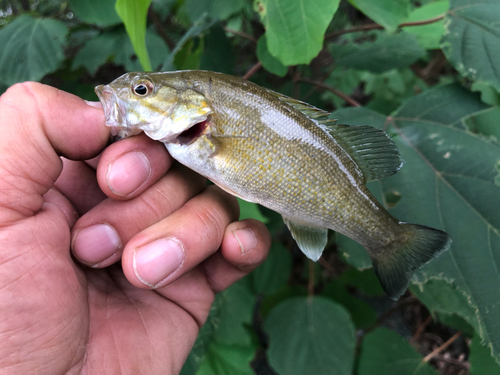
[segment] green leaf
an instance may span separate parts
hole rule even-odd
[[[476,115],[467,120],[467,125],[470,131],[482,134],[490,137],[500,143],[500,128],[498,122],[499,117],[500,119],[500,107],[492,107],[492,108]]]
[[[68,2],[71,9],[77,18],[86,23],[93,24],[104,27],[115,25],[122,22],[115,9],[115,4],[116,0],[101,0],[97,1],[79,0],[69,0]]]
[[[10,86],[15,83],[30,80],[35,81],[39,81],[47,74],[57,70],[60,66],[64,59],[64,53],[65,41],[68,30],[65,24],[59,21],[47,19],[35,19],[25,15],[21,15],[0,30],[0,45],[2,49],[0,56],[0,83]]]
[[[215,332],[214,337],[219,343],[240,345],[247,346],[251,344],[251,337],[244,325],[251,325],[254,307],[256,299],[248,287],[248,280],[244,279],[236,283],[226,290],[220,293],[216,297],[216,301],[220,309],[220,313],[216,319],[212,322],[217,328]]]
[[[193,38],[201,34],[212,26],[216,22],[210,19],[205,12],[200,18],[198,18],[186,32],[178,42],[176,46],[172,52],[167,58],[161,68],[161,71],[168,71],[175,70],[174,60],[178,52],[179,52],[183,49],[185,44]]]
[[[432,49],[440,49],[440,40],[444,32],[444,19],[431,24],[419,26],[412,26],[403,28],[403,30],[416,36],[417,40],[421,47],[429,50]],[[449,6],[449,0],[443,1],[436,1],[422,6],[413,10],[408,18],[405,22],[413,22],[429,20],[445,14],[448,10]]]
[[[423,284],[411,287],[412,291],[427,308],[431,311],[440,313],[440,315],[456,315],[464,319],[472,325],[476,331],[480,329],[476,314],[476,309],[472,306],[470,304],[467,297],[463,292],[459,291],[450,283],[444,280],[432,279]]]
[[[466,297],[474,312],[475,319],[464,316],[471,325],[478,324],[482,339],[490,346],[496,359],[500,361],[500,326],[497,321],[500,313],[500,271],[500,212],[497,208],[500,204],[500,186],[498,182],[500,155],[500,145],[484,136],[471,133],[465,125],[466,119],[484,111],[486,107],[477,96],[455,85],[447,85],[426,92],[411,99],[389,118],[387,123],[389,132],[397,134],[394,139],[406,163],[397,174],[379,182],[383,192],[397,192],[402,199],[390,212],[401,221],[418,223],[445,230],[452,236],[454,242],[449,250],[417,272],[414,281],[421,284],[432,278],[445,280]],[[356,126],[357,122],[353,117],[346,119],[339,110],[335,115],[342,121]]]
[[[261,213],[257,204],[246,201],[239,198],[238,199],[237,197],[240,208],[240,215],[239,220],[242,220],[250,218],[258,220],[264,223],[265,224],[269,222],[269,219]]]
[[[183,7],[184,12],[186,12],[192,20],[196,20],[205,13],[211,18],[221,20],[225,20],[234,14],[241,11],[245,6],[245,0],[186,0]]]
[[[196,70],[200,68],[201,61],[204,48],[204,43],[203,39],[191,39],[185,43],[176,55],[174,61],[174,65],[180,70]]]
[[[368,296],[380,296],[385,294],[372,268],[360,271],[352,267],[350,267],[340,275],[337,279],[343,285],[356,288]]]
[[[445,22],[446,30],[442,47],[444,52],[448,59],[460,73],[463,76],[478,82],[486,83],[500,90],[500,48],[500,25],[498,21],[500,13],[500,3],[496,0],[451,0],[448,15]]]
[[[80,67],[85,67],[92,75],[96,73],[99,67],[109,60],[113,60],[118,65],[123,65],[127,71],[137,71],[141,69],[140,62],[133,58],[135,55],[130,39],[124,29],[106,32],[88,41],[78,53],[75,58],[73,64],[73,69]],[[146,36],[147,47],[150,52],[152,64],[154,68],[158,68],[168,53],[168,48],[163,40],[152,30],[148,28]]]
[[[256,7],[266,31],[265,35],[269,52],[285,65],[308,64],[322,49],[324,34],[338,7],[340,0],[256,0]]]
[[[288,68],[282,64],[279,60],[272,56],[268,50],[267,45],[266,39],[263,35],[259,40],[257,45],[257,49],[256,53],[259,60],[264,68],[271,73],[282,77],[286,76],[287,72],[288,72]]]
[[[394,34],[382,34],[373,42],[366,42],[362,44],[355,44],[351,43],[344,45],[332,44],[330,50],[335,59],[336,65],[359,70],[365,70],[377,73],[384,72],[393,69],[399,69],[406,68],[417,60],[425,55],[425,51],[418,43],[415,36],[404,32]]]
[[[471,341],[470,348],[469,360],[470,364],[470,375],[500,375],[500,366],[491,356],[491,352],[489,348],[481,344],[481,339],[479,335],[475,335]]]
[[[358,9],[368,17],[385,28],[390,31],[394,31],[400,23],[404,23],[409,14],[410,8],[410,0],[379,0],[375,1],[371,0],[348,0],[352,5]]]
[[[234,74],[235,58],[232,45],[227,36],[224,30],[220,25],[216,25],[208,30],[208,31],[204,38],[205,43],[204,44],[203,54],[201,58],[200,69],[219,72],[227,74]]]
[[[363,340],[360,354],[358,375],[385,375],[389,374],[408,375],[437,375],[437,372],[427,363],[422,362],[422,356],[402,337],[395,332],[385,328],[378,328],[367,334]]]
[[[206,354],[205,360],[201,364],[196,373],[196,375],[253,375],[254,373],[250,365],[250,363],[254,357],[256,348],[251,346],[243,346],[224,344],[218,342],[214,342],[210,346]]]
[[[273,242],[268,257],[265,262],[252,272],[249,276],[252,282],[253,287],[256,293],[267,294],[271,294],[280,290],[287,282],[290,276],[292,264],[292,260],[289,252],[284,246],[277,242]]]
[[[330,300],[320,297],[296,297],[285,301],[272,310],[265,322],[264,327],[269,336],[268,358],[271,365],[278,373],[290,375],[300,374],[331,375],[329,374],[343,375],[351,374],[353,369],[355,341],[353,325],[346,310],[341,306]]]
[[[116,11],[122,20],[124,24],[133,46],[144,71],[151,71],[151,64],[146,47],[145,37],[146,35],[146,23],[147,13],[151,0],[117,0],[116,5]]]
[[[376,323],[376,312],[369,304],[362,300],[353,296],[339,280],[334,280],[327,284],[321,294],[321,295],[332,299],[345,307],[349,312],[353,321],[358,329],[365,329],[371,327]]]

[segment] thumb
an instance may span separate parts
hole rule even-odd
[[[32,82],[13,85],[0,98],[0,227],[33,215],[41,209],[44,202],[43,196],[48,192],[61,172],[62,164],[59,155],[75,160],[89,159],[97,155],[106,145],[109,138],[109,131],[104,125],[104,116],[102,110],[88,104],[83,100],[73,95],[48,86]]]

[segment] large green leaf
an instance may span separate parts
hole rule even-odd
[[[427,25],[415,26],[411,26],[402,28],[407,32],[416,36],[417,40],[422,47],[426,49],[436,49],[440,48],[440,40],[444,32],[444,20],[442,20]],[[450,4],[449,0],[442,1],[437,1],[426,4],[412,11],[406,22],[415,22],[428,20],[446,14]]]
[[[117,0],[116,5],[116,11],[122,20],[124,24],[138,58],[144,71],[151,71],[151,64],[146,46],[145,36],[146,38],[146,23],[147,13],[151,0]]]
[[[402,221],[414,222],[445,230],[453,237],[454,242],[449,250],[417,272],[414,282],[423,283],[431,278],[444,279],[464,295],[474,310],[475,318],[468,320],[471,325],[479,324],[479,331],[482,338],[492,351],[496,359],[500,359],[500,326],[497,321],[500,314],[500,217],[500,187],[498,183],[500,156],[500,145],[493,140],[470,132],[465,125],[465,119],[482,112],[486,108],[477,96],[455,85],[449,85],[428,91],[410,100],[388,119],[386,125],[389,132],[395,135],[394,139],[406,163],[399,173],[379,182],[383,193],[397,193],[401,199],[390,211]],[[341,121],[355,125],[361,123],[356,120],[356,109],[334,113]],[[365,119],[366,109],[361,114]]]
[[[358,375],[385,375],[389,374],[406,375],[437,375],[437,372],[427,363],[422,362],[422,356],[402,337],[395,332],[385,328],[379,328],[367,334],[363,339],[359,361]]]
[[[25,15],[18,17],[4,28],[0,30],[0,46],[1,50],[0,59],[0,83],[10,86],[15,83],[30,80],[37,81],[42,79],[45,75],[58,69],[64,59],[64,47],[66,36],[68,31],[66,25],[59,21],[47,19],[35,19]]]
[[[257,46],[257,56],[263,67],[268,71],[281,77],[284,77],[287,73],[288,69],[277,59],[271,55],[267,47],[267,42],[265,36],[262,36],[259,40]]]
[[[200,64],[200,69],[219,72],[227,74],[234,74],[235,58],[232,45],[223,29],[220,25],[216,25],[208,30],[208,32],[205,36],[203,53]]]
[[[500,17],[500,2],[496,0],[450,0],[450,8],[445,25],[447,30],[443,39],[443,50],[449,60],[462,75],[475,81],[487,83],[500,90],[500,25],[498,21]]]
[[[184,11],[189,15],[190,19],[195,20],[205,13],[209,15],[212,18],[221,20],[225,20],[234,14],[242,10],[245,6],[245,0],[186,0],[184,4]]]
[[[296,375],[294,374],[337,375],[352,374],[355,344],[354,329],[348,313],[342,306],[322,297],[296,297],[284,301],[274,308],[267,317],[264,326],[270,340],[268,354],[270,364],[279,374]]]
[[[367,70],[375,73],[379,73],[393,69],[399,69],[406,68],[418,59],[425,55],[425,50],[419,45],[415,36],[404,32],[394,34],[381,34],[379,38],[373,42],[366,42],[362,44],[355,44],[351,43],[344,45],[334,44],[329,48],[335,60],[336,65],[347,67],[359,70]]]
[[[290,276],[292,264],[292,260],[289,252],[284,246],[277,242],[273,242],[268,257],[265,262],[252,272],[249,276],[252,282],[253,289],[256,293],[267,294],[271,294],[280,290],[287,282]]]
[[[470,375],[500,375],[500,365],[491,357],[490,350],[485,346],[481,345],[481,339],[479,335],[475,335],[471,341],[470,346],[470,353],[469,357],[470,367]]]
[[[92,74],[95,74],[98,68],[106,62],[111,59],[118,65],[123,65],[127,71],[137,71],[141,69],[139,61],[133,58],[135,53],[129,37],[123,29],[106,32],[88,41],[77,54],[73,62],[73,68],[84,67]],[[150,52],[152,67],[157,70],[168,54],[168,48],[163,40],[152,30],[148,28],[146,36],[146,42],[149,53]]]
[[[392,31],[396,29],[398,25],[404,22],[409,15],[410,7],[410,0],[379,0],[375,1],[371,0],[348,0],[351,4],[357,8],[367,16],[377,23],[385,27],[387,30]]]
[[[249,346],[243,346],[224,344],[217,342],[213,342],[207,350],[205,361],[202,362],[195,375],[253,375],[254,373],[250,365],[251,361],[255,355],[255,347]]]
[[[101,0],[97,1],[79,0],[68,0],[71,9],[77,18],[86,23],[93,24],[104,27],[119,24],[121,20],[115,9],[116,0]]]
[[[256,0],[257,10],[266,29],[265,35],[269,52],[285,65],[307,64],[321,51],[325,32],[339,5],[340,0]]]

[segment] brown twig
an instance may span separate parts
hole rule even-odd
[[[427,326],[431,323],[433,319],[431,315],[429,315],[425,321],[419,326],[415,333],[409,341],[411,342],[409,343],[417,341],[422,332],[424,331]]]
[[[322,267],[326,269],[326,270],[331,276],[335,276],[336,274],[336,270],[323,256],[319,258],[318,262]]]
[[[423,358],[423,362],[428,362],[437,354],[438,354],[445,349],[461,336],[462,332],[458,330],[453,336],[440,346]]]
[[[327,90],[331,92],[335,95],[344,100],[344,101],[352,106],[359,107],[361,106],[361,104],[352,98],[345,94],[339,90],[322,82],[311,80],[307,78],[299,78],[298,81],[311,84],[316,86]]]
[[[339,30],[325,35],[325,40],[332,39],[345,34],[349,33],[379,29],[384,29],[384,26],[374,23],[373,24],[369,24],[357,26],[349,29]],[[421,26],[437,22],[443,19],[446,14],[441,15],[427,20],[403,23],[398,26],[398,28],[417,26]]]
[[[239,31],[224,27],[224,30],[229,33],[242,37],[254,43],[257,43],[257,40],[251,35],[244,32]]]
[[[260,69],[262,65],[259,60],[259,62],[258,62],[252,66],[242,78],[244,79],[248,79]]]

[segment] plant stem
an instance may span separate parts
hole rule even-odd
[[[429,362],[435,355],[439,353],[445,349],[461,336],[462,332],[458,330],[453,336],[440,346],[434,350],[429,354],[425,357],[423,358],[423,362]]]
[[[315,268],[314,263],[313,261],[308,259],[308,298],[312,298],[314,295],[314,290],[315,272]]]
[[[340,30],[325,35],[325,40],[332,39],[345,34],[362,31],[366,31],[378,29],[384,29],[384,27],[375,23],[370,24],[362,25],[348,29]],[[398,26],[398,28],[406,27],[419,26],[430,24],[437,22],[443,19],[446,14],[441,15],[427,20],[403,23]]]
[[[261,68],[262,64],[261,65],[260,61],[258,62],[252,66],[242,78],[245,79],[249,79],[252,75],[256,73],[257,70]]]
[[[257,42],[257,40],[251,35],[244,32],[239,31],[224,27],[224,30],[229,33],[242,37],[256,44]]]
[[[339,90],[322,82],[311,80],[307,78],[299,78],[298,81],[311,84],[322,88],[327,90],[331,92],[352,106],[356,107],[360,107],[362,105],[361,104],[352,98],[345,94]]]

